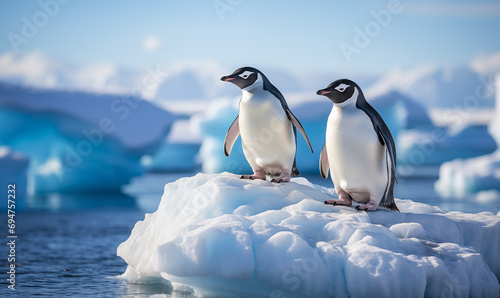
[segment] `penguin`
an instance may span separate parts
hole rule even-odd
[[[312,153],[312,146],[304,129],[299,121],[290,110],[282,94],[268,79],[261,71],[252,67],[243,67],[236,70],[230,75],[221,77],[221,81],[233,83],[242,90],[242,96],[239,105],[239,114],[227,131],[224,143],[224,153],[228,157],[236,140],[240,134],[244,156],[250,165],[254,173],[253,175],[242,175],[240,179],[266,179],[266,174],[274,178],[270,182],[289,182],[291,177],[300,175],[296,165],[296,149],[297,139],[296,130],[298,129],[305,139]]]
[[[323,178],[327,180],[329,169],[339,200],[326,200],[324,204],[351,206],[353,200],[361,204],[356,206],[356,210],[375,211],[380,206],[395,211],[399,211],[394,200],[393,188],[396,181],[396,150],[394,140],[387,126],[379,114],[366,100],[360,87],[353,81],[346,79],[341,79],[333,82],[324,89],[318,90],[316,94],[328,97],[334,104],[327,123],[326,140],[320,155],[320,173]]]

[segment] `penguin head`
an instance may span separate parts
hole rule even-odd
[[[359,91],[359,86],[351,80],[345,79],[340,79],[335,81],[330,84],[325,88],[317,91],[317,95],[323,95],[327,97],[336,104],[342,103],[352,97],[354,93],[356,87]]]
[[[258,78],[258,74],[262,74],[260,71],[255,68],[251,67],[243,67],[234,71],[231,75],[225,76],[222,77],[221,80],[226,82],[230,82],[236,85],[240,88],[243,89],[255,83]]]

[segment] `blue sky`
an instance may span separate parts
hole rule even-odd
[[[70,1],[65,5],[53,0],[41,0],[42,3],[58,3],[58,11],[46,21],[40,14],[43,10],[38,1],[0,1],[0,55],[14,51],[9,38],[13,33],[22,36],[23,17],[32,22],[37,15],[40,23],[46,22],[28,42],[20,44],[17,57],[35,51],[79,66],[107,62],[130,68],[142,68],[146,65],[162,64],[166,67],[188,61],[212,61],[231,69],[245,65],[279,68],[293,72],[363,72],[371,74],[381,74],[395,67],[410,68],[426,64],[436,64],[440,66],[468,66],[473,59],[500,51],[500,2],[496,1],[268,1],[261,0],[155,1]],[[340,45],[348,45],[358,48],[347,59]],[[369,36],[363,39],[362,47],[356,46],[355,40],[360,31]],[[384,24],[373,15],[382,12],[385,17]],[[144,43],[149,36],[150,44],[146,49]],[[388,7],[396,8],[391,12]]]

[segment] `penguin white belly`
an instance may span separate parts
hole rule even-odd
[[[370,198],[380,201],[386,188],[388,180],[387,172],[385,148],[379,141],[370,119],[365,112],[353,106],[343,109],[334,106],[328,120],[326,135],[326,146],[331,174],[331,177],[338,194],[340,188],[346,192],[356,201],[360,203],[367,203]]]
[[[269,174],[278,175],[284,170],[291,170],[295,156],[296,146],[291,123],[282,107],[280,102],[271,94],[267,92],[261,92],[260,96],[250,95],[246,96],[244,95],[240,103],[239,120],[240,131],[243,151],[246,158],[253,170],[261,169]]]

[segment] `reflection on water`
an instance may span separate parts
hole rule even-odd
[[[41,196],[35,196],[27,198],[27,205],[29,210],[48,211],[86,210],[100,209],[113,207],[114,208],[137,208],[137,202],[134,197],[120,193],[112,193],[108,194],[53,194]]]

